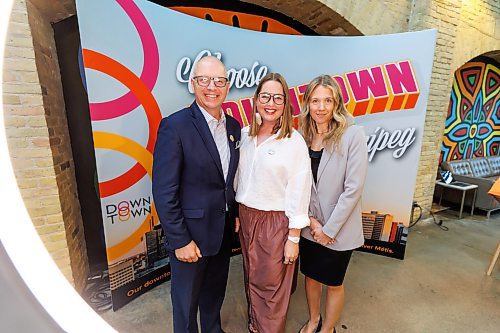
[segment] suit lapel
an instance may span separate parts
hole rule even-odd
[[[317,182],[317,183],[319,187],[320,180],[323,173],[333,154],[328,151],[329,150],[325,148],[323,151],[322,155],[318,169]]]
[[[205,145],[207,149],[214,161],[222,177],[223,177],[223,173],[222,169],[221,160],[214,140],[207,123],[203,115],[194,101],[190,107],[192,112],[193,119],[193,123],[202,138]]]

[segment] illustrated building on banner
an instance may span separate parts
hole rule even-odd
[[[150,231],[147,231],[142,238],[144,252],[109,266],[109,272],[110,286],[111,290],[114,290],[138,279],[149,273],[153,270],[169,263],[168,253],[164,245],[165,239],[165,235],[161,225],[153,225],[153,220],[151,219]]]
[[[112,266],[109,266],[109,271],[110,289],[113,290],[118,288],[126,284],[135,280],[134,267],[134,263],[133,259],[129,259],[118,263]]]
[[[390,214],[379,213],[378,211],[372,211],[370,212],[363,212],[362,215],[363,233],[365,239],[394,243],[405,245],[408,233],[406,227],[402,223],[394,222],[394,217]]]

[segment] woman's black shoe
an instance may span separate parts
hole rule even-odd
[[[317,333],[318,331],[319,333],[322,327],[322,318],[320,314],[320,317],[317,327],[315,331]]]
[[[320,331],[322,326],[322,318],[320,314],[320,318],[317,326],[315,330],[313,331],[316,333]],[[300,333],[302,330],[307,324],[307,321],[300,329],[298,333]]]

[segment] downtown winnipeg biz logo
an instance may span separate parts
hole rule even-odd
[[[105,207],[105,216],[108,221],[112,224],[119,222],[126,222],[133,218],[137,218],[146,216],[151,213],[151,202],[152,204],[151,195],[146,197],[141,197],[133,199],[119,201],[121,202],[106,204]]]

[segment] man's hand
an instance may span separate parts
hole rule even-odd
[[[194,241],[192,241],[183,247],[175,250],[175,254],[178,260],[183,262],[194,263],[192,262],[197,262],[200,257],[201,259],[202,255],[200,249],[199,249]]]
[[[235,233],[238,233],[240,228],[240,221],[238,217],[236,217],[235,220]]]

